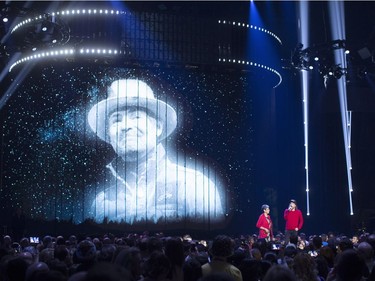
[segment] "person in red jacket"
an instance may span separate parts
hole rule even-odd
[[[268,242],[272,240],[273,239],[272,222],[271,218],[269,214],[270,213],[270,209],[268,205],[264,204],[261,208],[263,212],[259,217],[255,227],[259,228],[259,232],[258,239],[263,239],[267,241]]]
[[[289,205],[289,206],[284,212],[284,218],[286,222],[285,233],[285,244],[288,244],[290,240],[291,235],[295,235],[296,236],[298,235],[298,231],[302,228],[303,224],[303,219],[302,212],[298,209],[296,200],[292,199],[291,198]]]

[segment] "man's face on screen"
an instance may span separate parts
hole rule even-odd
[[[145,110],[141,108],[132,107],[113,112],[109,117],[109,132],[110,142],[116,153],[124,159],[128,161],[136,161],[148,156],[147,154],[155,148],[157,144],[159,135],[161,135],[162,129],[159,121]]]

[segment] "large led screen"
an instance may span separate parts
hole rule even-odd
[[[38,65],[21,81],[1,110],[3,160],[1,167],[2,183],[1,196],[4,210],[21,207],[30,219],[42,221],[58,220],[79,224],[89,221],[96,224],[125,224],[130,228],[145,225],[157,228],[162,226],[177,227],[208,226],[212,228],[225,226],[241,207],[239,190],[248,188],[248,177],[251,164],[251,101],[247,76],[225,71],[204,71],[199,69],[144,67],[107,67],[94,64],[80,65],[66,62],[47,65]]]

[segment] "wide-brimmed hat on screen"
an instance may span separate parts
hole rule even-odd
[[[88,113],[88,122],[92,131],[96,133],[98,137],[107,142],[110,142],[106,134],[106,129],[108,125],[108,118],[110,114],[118,110],[130,107],[142,108],[150,112],[162,123],[163,127],[162,132],[158,139],[160,141],[166,138],[173,132],[177,125],[177,118],[176,111],[169,105],[163,101],[155,98],[153,90],[143,81],[136,79],[121,79],[113,82],[109,88],[108,97],[93,106]]]

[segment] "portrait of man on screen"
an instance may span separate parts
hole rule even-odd
[[[168,156],[173,154],[162,144],[175,130],[177,126],[177,114],[174,108],[162,100],[156,98],[153,90],[145,81],[134,79],[120,79],[112,82],[107,91],[107,98],[100,101],[92,106],[88,113],[88,125],[98,138],[107,143],[113,148],[116,156],[106,167],[108,176],[103,184],[96,187],[94,196],[88,200],[89,210],[86,215],[100,223],[105,219],[109,221],[122,222],[130,224],[146,222],[169,222],[189,220],[202,223],[223,221],[225,214],[225,196],[221,181],[213,173],[209,174],[202,169],[195,169],[174,161]]]

